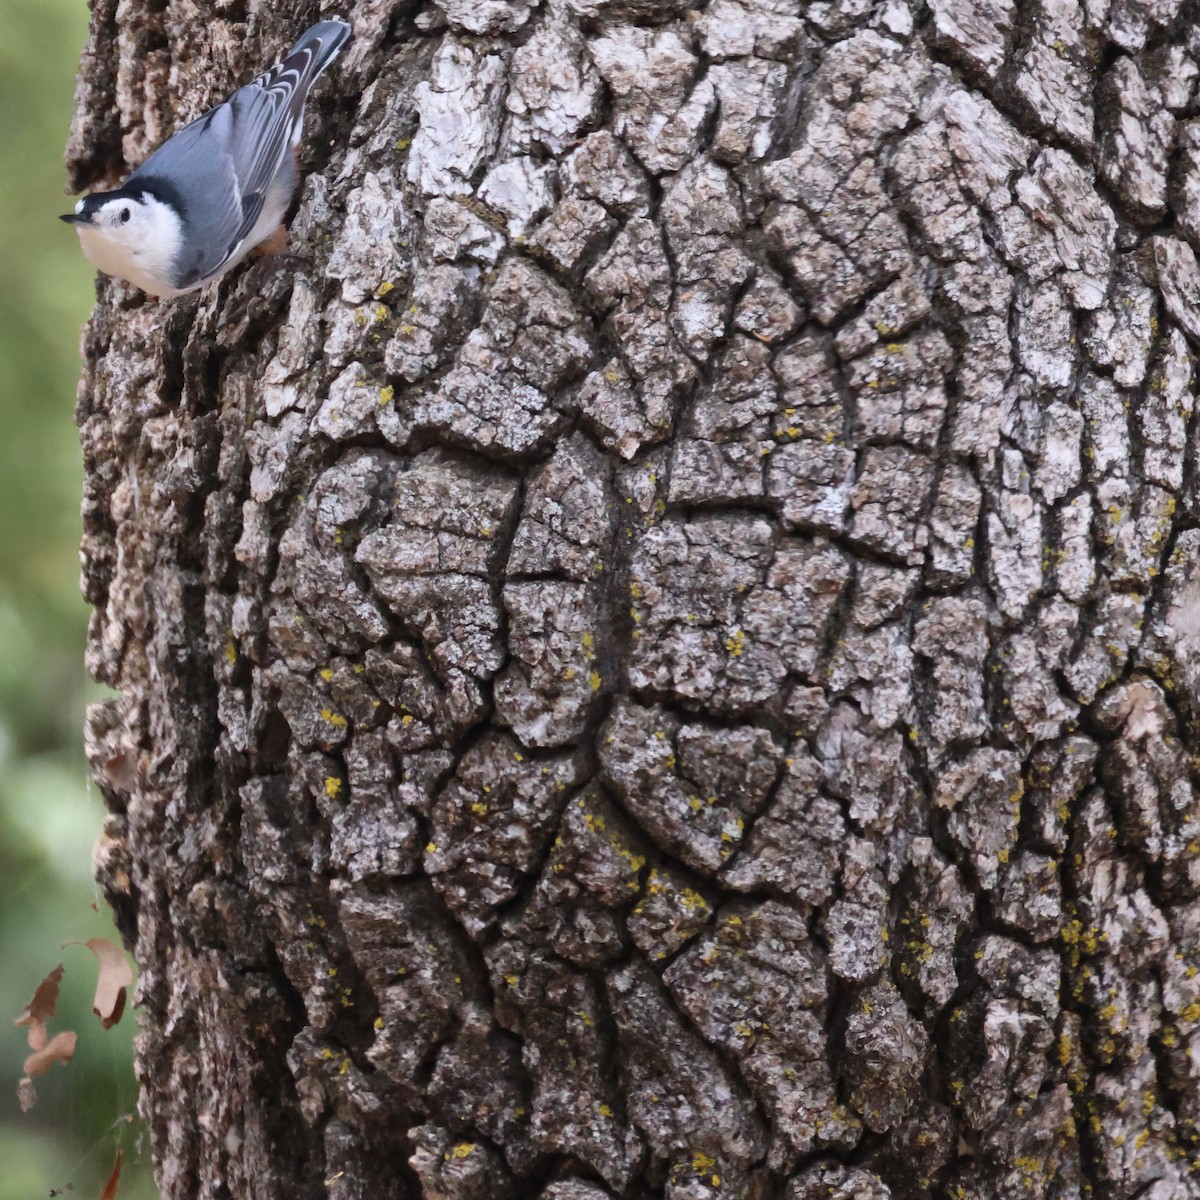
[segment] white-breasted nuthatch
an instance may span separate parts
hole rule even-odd
[[[152,296],[175,297],[214,281],[280,230],[298,180],[295,151],[301,136],[306,94],[350,38],[350,26],[340,20],[321,21],[307,30],[284,59],[168,139],[118,189],[86,195],[62,220],[75,225],[86,257],[102,272],[128,280]]]

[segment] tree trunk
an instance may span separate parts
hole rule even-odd
[[[79,414],[86,465],[84,587],[94,608],[89,667],[121,696],[90,711],[89,754],[110,807],[97,869],[140,966],[142,1105],[165,1198],[501,1200],[1200,1197],[1200,809],[1200,519],[1191,344],[1200,341],[1200,142],[1196,8],[1166,0],[828,0],[714,0],[697,12],[677,0],[358,0],[353,44],[310,102],[292,254],[240,269],[216,291],[168,304],[105,280],[88,331]],[[96,0],[68,158],[79,187],[113,182],[167,134],[274,59],[320,12],[307,2],[286,17],[238,0]]]

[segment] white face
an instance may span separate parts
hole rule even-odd
[[[181,222],[169,207],[149,194],[138,198],[123,196],[109,199],[98,205],[88,197],[76,204],[75,214],[88,214],[90,219],[75,225],[84,253],[102,272],[128,280],[152,295],[167,296],[179,294],[173,286],[175,267],[182,238]]]
[[[109,200],[93,212],[88,226],[112,241],[129,246],[136,246],[145,239],[148,212],[145,205],[138,200],[127,198]],[[85,200],[80,200],[75,207],[76,214],[84,211]]]

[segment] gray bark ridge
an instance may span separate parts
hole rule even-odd
[[[85,461],[83,580],[93,610],[88,667],[121,695],[90,710],[87,747],[109,808],[96,868],[141,967],[138,1072],[163,1196],[182,1198],[832,1200],[937,1197],[1200,1198],[1200,813],[1197,806],[1200,592],[1194,357],[1200,334],[1200,121],[1196,8],[1171,0],[821,0],[713,0],[696,10],[674,0],[358,0],[351,49],[312,99],[292,246],[299,259],[253,265],[197,299],[160,305],[108,280],[87,330],[78,414]],[[76,185],[109,181],[290,43],[304,24],[253,5],[95,0],[68,157]]]

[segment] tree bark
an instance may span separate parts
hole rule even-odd
[[[1200,340],[1199,12],[1172,0],[822,0],[712,0],[697,11],[676,0],[358,0],[354,43],[311,100],[291,258],[260,261],[195,299],[160,304],[107,280],[86,333],[79,415],[86,466],[83,557],[92,672],[121,695],[89,713],[89,754],[109,808],[97,871],[139,964],[141,1099],[164,1197],[770,1200],[947,1197],[1200,1197],[1200,811],[1200,573],[1193,346]],[[107,183],[291,44],[319,6],[96,0],[68,156],[75,185]]]

